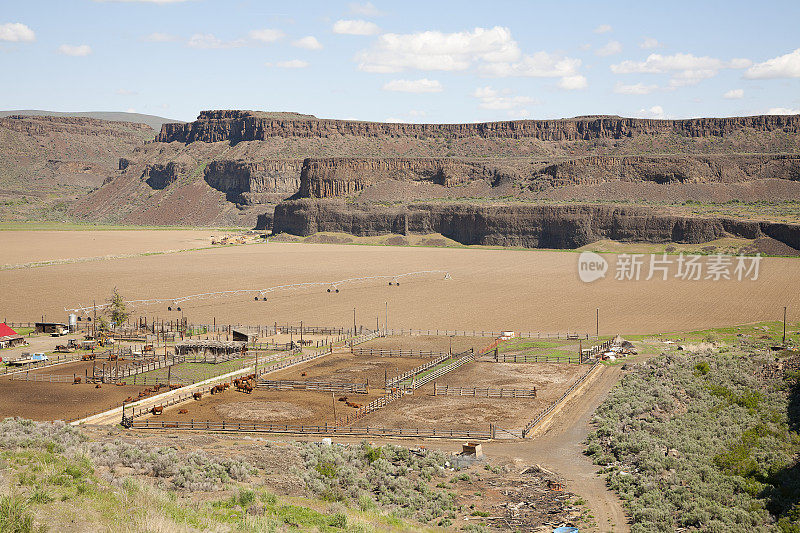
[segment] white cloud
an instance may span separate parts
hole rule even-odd
[[[449,33],[431,31],[409,34],[395,34],[391,33],[382,35],[373,43],[372,47],[359,53],[357,57],[360,69],[369,72],[397,72],[408,69],[457,71],[469,68],[473,62],[480,61],[486,62],[513,61],[520,57],[521,53],[507,28],[495,27],[491,29],[476,28],[472,31]]]
[[[643,61],[626,60],[610,66],[611,71],[616,74],[642,73],[671,74],[670,86],[677,87],[697,84],[702,80],[716,76],[721,69],[738,69],[745,68],[751,64],[750,60],[739,58],[733,59],[727,62],[708,56],[697,57],[692,54],[679,53],[672,55],[651,54]]]
[[[232,41],[223,41],[212,34],[202,34],[198,33],[191,36],[187,42],[187,46],[198,49],[220,49],[241,47],[245,45],[245,40],[239,39]]]
[[[643,49],[651,49],[658,48],[663,46],[656,38],[647,37],[640,43],[639,47]]]
[[[502,94],[498,91],[489,86],[477,88],[471,95],[480,100],[479,107],[492,110],[519,110],[524,104],[536,104],[539,102],[530,97],[524,96],[512,96],[509,91],[504,91]]]
[[[619,41],[612,40],[605,45],[595,51],[595,54],[602,57],[607,56],[618,54],[622,52],[622,45]]]
[[[321,50],[323,47],[321,43],[313,36],[307,36],[291,42],[293,46],[310,50]]]
[[[281,39],[286,35],[283,31],[275,29],[259,29],[250,31],[248,35],[250,39],[261,42],[266,43],[272,43]]]
[[[177,36],[170,34],[159,32],[154,32],[144,37],[143,40],[147,42],[174,42],[179,39]]]
[[[599,34],[611,32],[613,29],[611,25],[605,24],[603,24],[598,26],[593,30],[594,32]]]
[[[370,17],[376,17],[384,14],[369,1],[367,3],[361,4],[352,1],[349,5],[350,11],[354,14],[359,16]]]
[[[627,85],[618,82],[615,86],[614,92],[618,94],[637,95],[646,95],[651,93],[658,89],[658,85],[648,85],[641,83]]]
[[[582,75],[574,75],[572,76],[566,76],[561,79],[558,84],[558,87],[565,90],[577,90],[586,88],[588,86],[587,79]]]
[[[284,68],[289,69],[299,69],[308,67],[309,63],[305,61],[297,59],[291,60],[281,61],[274,63],[265,63],[265,66],[272,67]]]
[[[645,118],[662,119],[667,118],[663,109],[660,105],[655,105],[647,109],[640,109],[638,113],[639,116]]]
[[[90,55],[93,51],[89,45],[74,45],[62,44],[58,49],[59,54],[78,57],[82,57]]]
[[[355,35],[374,35],[380,32],[380,28],[374,23],[362,20],[338,20],[333,27],[333,32],[338,34]]]
[[[768,110],[766,114],[771,115],[795,115],[800,114],[800,109],[780,107],[773,107]]]
[[[422,79],[412,80],[399,79],[390,81],[383,85],[383,90],[400,92],[419,93],[424,93],[441,92],[443,88],[440,82],[436,80],[431,80],[423,77]]]
[[[739,99],[743,98],[744,94],[744,93],[743,89],[731,89],[723,94],[723,98],[730,99]]]
[[[800,47],[792,52],[768,60],[751,66],[745,74],[745,78],[754,79],[796,78],[800,77]]]
[[[35,32],[30,28],[24,24],[20,23],[7,23],[3,24],[0,24],[0,41],[15,42],[31,42],[35,41]]]
[[[408,34],[383,34],[370,47],[357,54],[358,67],[361,71],[380,73],[393,73],[411,69],[422,70],[463,71],[473,68],[481,75],[489,77],[545,77],[562,78],[561,84],[566,87],[579,88],[585,86],[585,80],[578,72],[582,60],[541,51],[531,55],[523,54],[508,28],[498,26],[488,29],[478,27],[470,31],[447,33],[432,31]]]

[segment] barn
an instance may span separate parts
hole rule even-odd
[[[10,327],[4,323],[0,323],[0,349],[16,347],[25,344],[25,339]]]

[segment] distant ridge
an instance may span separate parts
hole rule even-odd
[[[63,112],[39,110],[6,110],[0,112],[0,118],[13,115],[34,116],[50,116],[83,117],[104,120],[137,123],[142,123],[146,124],[155,130],[160,131],[163,124],[168,123],[182,123],[182,121],[158,116],[137,113],[121,112],[104,112],[100,111],[78,112]]]

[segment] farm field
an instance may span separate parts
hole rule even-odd
[[[407,279],[397,287],[380,280],[340,286],[340,293],[326,293],[325,286],[272,293],[267,301],[253,301],[253,295],[183,301],[182,312],[193,323],[245,323],[250,324],[297,323],[302,320],[308,325],[351,325],[355,307],[357,323],[372,329],[377,321],[383,325],[388,304],[389,328],[555,332],[595,332],[595,308],[600,308],[600,334],[650,333],[686,330],[778,319],[784,305],[800,308],[800,271],[794,258],[763,258],[757,280],[663,280],[618,281],[613,278],[615,256],[609,255],[609,275],[593,283],[582,283],[577,276],[578,254],[571,252],[474,249],[385,247],[314,244],[268,243],[182,252],[174,254],[131,257],[0,271],[0,284],[6,291],[0,305],[0,316],[16,321],[66,318],[64,309],[106,299],[115,286],[126,299],[167,298],[224,290],[265,288],[288,283],[333,281],[354,277],[394,274],[425,270],[447,270],[453,279],[431,274]],[[3,263],[18,263],[26,257],[25,236],[20,235],[10,248],[3,245]],[[173,320],[182,316],[161,304],[134,308],[133,313]],[[135,243],[160,238],[164,231],[122,232],[121,241]],[[78,245],[84,239],[83,232],[65,232],[57,237],[66,245]],[[37,232],[27,232],[34,240]]]
[[[45,230],[35,231],[13,230],[1,230],[0,235],[0,247],[3,251],[0,261],[0,265],[18,265],[32,262],[55,261],[83,258],[181,250],[211,246],[211,236],[225,235],[223,231],[205,230],[111,230],[61,231]]]

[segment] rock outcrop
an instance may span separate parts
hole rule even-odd
[[[273,233],[284,232],[303,236],[322,231],[341,232],[362,236],[396,233],[438,233],[464,244],[471,244],[541,248],[572,249],[603,239],[627,242],[654,242],[703,243],[726,236],[754,239],[765,235],[800,251],[800,225],[719,218],[706,218],[668,215],[649,208],[594,205],[530,205],[520,204],[489,206],[466,204],[417,204],[395,207],[346,203],[340,200],[297,200],[279,204],[274,212]]]
[[[494,183],[504,178],[513,179],[496,168],[482,163],[462,160],[441,158],[437,159],[429,158],[323,158],[319,159],[307,159],[303,162],[299,193],[301,197],[321,198],[357,195],[367,186],[389,179],[401,181],[424,181],[448,187],[454,187],[474,180],[483,179]]]
[[[708,155],[630,156],[625,157],[605,156],[596,156],[574,159],[550,165],[540,170],[539,181],[543,181],[549,186],[580,185],[595,184],[614,180],[652,182],[661,184],[674,182],[689,183],[732,183],[773,178],[800,181],[800,155],[788,154],[735,154],[731,155]]]
[[[383,137],[400,136],[417,138],[435,136],[453,138],[472,137],[533,138],[543,141],[568,141],[602,139],[618,139],[640,135],[677,135],[689,137],[721,137],[746,129],[763,132],[780,131],[800,134],[800,115],[769,115],[723,118],[703,118],[674,120],[641,119],[603,116],[554,120],[528,120],[459,124],[416,124],[367,122],[325,119],[303,116],[297,118],[281,117],[249,111],[224,110],[220,111],[202,111],[195,122],[164,124],[156,142],[233,142],[264,140],[273,137],[323,137],[338,136]]]
[[[216,160],[209,162],[204,171],[204,179],[211,187],[226,194],[230,201],[247,205],[269,203],[275,203],[293,195],[300,189],[300,183],[301,169],[303,164],[302,160],[277,160],[255,161],[251,162],[239,160]]]
[[[185,176],[188,172],[186,165],[172,161],[168,163],[164,164],[157,163],[146,166],[140,178],[148,184],[152,189],[164,189],[176,181],[182,176]]]
[[[0,118],[0,127],[29,135],[46,135],[54,133],[65,133],[69,134],[99,137],[124,138],[141,142],[153,132],[152,128],[145,124],[111,121],[79,117],[33,116],[12,115],[7,117]]]

